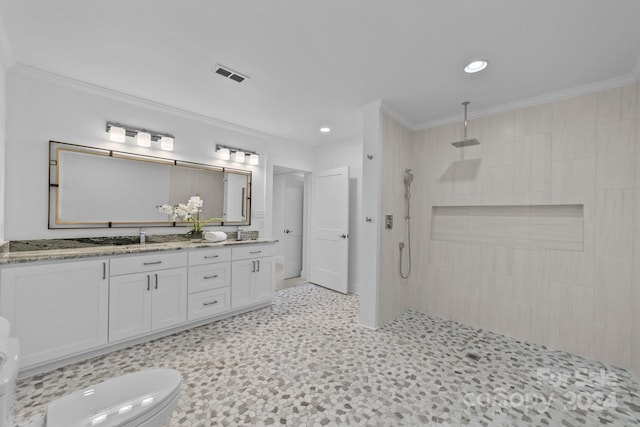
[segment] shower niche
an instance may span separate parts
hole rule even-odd
[[[562,205],[522,205],[500,206],[432,206],[431,240],[505,245],[538,249],[556,249],[572,251],[584,251],[584,205],[580,204]]]

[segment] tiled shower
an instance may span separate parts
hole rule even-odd
[[[627,368],[640,375],[640,199],[635,191],[640,185],[640,143],[637,129],[640,123],[640,84],[623,86],[469,120],[469,137],[480,139],[481,145],[458,149],[449,144],[462,136],[461,122],[413,131],[381,109],[381,214],[393,214],[398,220],[394,230],[381,230],[378,317],[379,326],[409,309],[475,326]],[[403,190],[402,171],[411,167],[415,177],[412,187],[412,229],[413,271],[409,280],[401,280],[398,273],[398,242],[403,240]]]

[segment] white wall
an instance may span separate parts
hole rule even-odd
[[[361,267],[359,260],[359,249],[362,237],[362,214],[361,210],[362,202],[362,141],[352,141],[339,145],[316,148],[315,157],[314,171],[326,170],[349,165],[349,194],[350,200],[349,207],[350,211],[349,228],[349,274],[348,283],[350,293],[360,293],[360,286],[362,278]]]
[[[382,170],[381,123],[381,103],[375,102],[363,108],[363,141],[362,172],[363,179],[362,186],[362,215],[359,220],[362,225],[362,236],[358,246],[359,260],[362,269],[361,273],[359,319],[359,324],[365,327],[375,329],[379,326],[379,284],[380,269],[379,265],[380,257],[381,209],[381,198],[380,194],[382,186],[381,175]]]
[[[284,227],[284,211],[285,207],[284,203],[285,183],[285,174],[282,173],[274,175],[273,182],[272,201],[273,199],[272,212],[272,219],[273,229],[272,233],[275,238],[279,238],[277,230],[282,230]],[[275,246],[276,259],[276,263],[283,264],[284,262],[284,253],[282,241],[278,241]]]
[[[632,334],[633,338],[632,359],[632,369],[635,373],[636,377],[640,379],[640,83],[636,83],[636,126],[635,149],[635,154],[634,187],[635,191],[634,198],[633,256],[632,307],[633,317]]]
[[[5,241],[5,184],[6,180],[5,176],[6,166],[6,79],[6,69],[3,61],[0,61],[0,245]]]
[[[261,236],[271,237],[271,199],[265,196],[271,189],[273,163],[297,169],[311,170],[313,163],[313,149],[250,131],[246,132],[211,119],[38,71],[18,66],[9,71],[7,83],[7,135],[6,139],[5,236],[6,240],[135,234],[137,229],[47,230],[48,181],[48,141],[52,140],[204,163],[253,170],[252,228],[261,230]],[[155,149],[138,147],[133,144],[126,145],[110,142],[105,131],[105,121],[112,121],[170,133],[176,135],[174,152],[168,153]],[[216,142],[261,153],[261,165],[253,166],[218,160],[214,154]],[[165,227],[147,230],[149,234],[182,231]]]

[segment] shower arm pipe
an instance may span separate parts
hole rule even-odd
[[[467,113],[468,106],[470,103],[470,101],[466,101],[461,104],[464,106],[464,130],[463,139],[466,140],[467,140],[467,123],[468,121],[467,116],[468,118]]]

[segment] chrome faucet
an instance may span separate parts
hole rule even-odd
[[[139,238],[139,243],[141,244],[145,244],[146,240],[146,233],[144,229],[142,228],[141,227]]]

